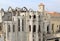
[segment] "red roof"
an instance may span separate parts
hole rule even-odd
[[[60,13],[54,12],[49,12],[47,13],[53,16],[60,16]]]

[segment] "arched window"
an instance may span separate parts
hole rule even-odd
[[[2,28],[0,25],[0,30],[1,32]]]
[[[15,32],[15,25],[13,25],[13,32]]]
[[[52,32],[54,32],[54,24],[52,24]]]
[[[59,26],[59,33],[60,31],[60,24]]]
[[[0,37],[1,39],[1,34]]]
[[[38,17],[40,18],[40,14]]]
[[[49,31],[49,24],[47,27],[47,33],[51,33]]]
[[[38,32],[42,32],[40,30],[40,26],[39,24],[38,31]]]
[[[29,15],[30,20],[31,19],[31,15]]]
[[[18,31],[20,31],[20,27],[18,27]]]
[[[56,25],[59,27],[57,31],[58,34],[60,31],[60,25]]]
[[[22,31],[24,31],[24,20],[22,20]]]
[[[18,31],[20,31],[20,19],[18,19]]]
[[[31,31],[31,25],[29,25],[29,31]]]
[[[34,15],[33,17],[35,20],[36,16],[36,15]]]
[[[8,25],[8,32],[10,32],[10,25]]]
[[[18,25],[20,28],[20,19],[18,19]]]
[[[33,25],[33,32],[36,32],[36,25]]]

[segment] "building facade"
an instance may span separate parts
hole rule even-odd
[[[51,12],[45,11],[45,5],[41,3],[40,5],[39,3],[38,9],[39,10],[35,11],[31,9],[28,10],[26,7],[20,8],[17,7],[14,9],[10,7],[9,7],[7,11],[4,11],[4,9],[1,9],[0,12],[0,41],[60,41],[60,14],[56,12]]]

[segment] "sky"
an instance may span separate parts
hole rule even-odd
[[[42,3],[45,5],[45,10],[47,11],[54,12],[52,11],[56,12],[60,12],[60,0],[0,0],[0,9],[3,8],[5,10],[7,10],[10,5],[12,8],[20,7],[18,8],[27,7],[28,9],[31,8],[34,10],[38,10],[38,6],[41,2]]]

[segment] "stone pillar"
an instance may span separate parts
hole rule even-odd
[[[10,34],[11,36],[10,37],[11,41],[13,41],[14,37],[13,39],[13,25],[11,21],[10,26],[10,30],[11,30]]]
[[[29,41],[33,41],[33,17],[32,15],[30,23],[31,25],[31,39],[30,37],[31,40]]]
[[[41,25],[41,41],[43,41],[43,22],[41,20],[40,24],[41,23],[40,27]]]
[[[25,38],[26,36],[25,41],[27,41],[29,40],[29,14],[28,13],[30,12],[26,12],[25,15],[25,33],[24,31],[25,35]]]
[[[38,41],[39,37],[38,39],[38,34],[39,22],[39,18],[37,14],[36,19],[36,41]]]
[[[44,32],[46,35],[47,31],[47,22],[45,22],[43,26],[44,26]]]
[[[3,41],[5,41],[5,39],[6,33],[5,35],[6,32],[5,31],[6,27],[5,29],[5,25],[6,24],[2,23],[3,31],[2,29],[3,33],[2,31],[3,36],[2,34]]]
[[[15,28],[15,34],[16,38],[15,36],[15,41],[18,41],[18,19],[16,15],[16,19],[15,23],[16,21]]]
[[[44,37],[42,38],[46,39],[44,41],[48,41],[46,40],[47,29],[47,24],[48,26],[47,22],[44,22],[44,26],[43,24],[44,28]]]
[[[6,41],[8,41],[8,38],[7,33],[8,35],[7,29],[8,31],[7,27],[7,23],[5,24],[6,30]]]

